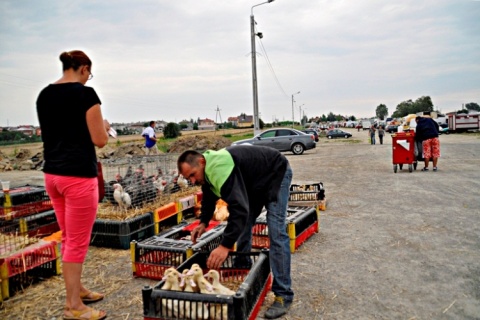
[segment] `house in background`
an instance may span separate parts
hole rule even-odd
[[[229,117],[227,120],[228,122],[232,124],[233,127],[237,127],[238,125],[238,117]]]
[[[215,130],[216,128],[215,121],[207,118],[204,119],[198,119],[198,130]]]
[[[253,116],[244,114],[242,113],[238,118],[237,127],[240,128],[248,128],[253,127]]]
[[[20,132],[24,134],[26,136],[31,137],[36,133],[36,129],[34,126],[28,125],[21,125],[17,127],[11,127],[10,126],[9,131],[14,132]]]
[[[186,120],[182,120],[182,121],[178,123],[184,128],[181,129],[185,131],[189,131],[193,130],[193,123],[190,121]]]

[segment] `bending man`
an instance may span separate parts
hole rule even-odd
[[[289,192],[292,176],[292,171],[286,157],[276,150],[268,147],[238,145],[225,148],[218,151],[209,150],[202,154],[195,151],[189,150],[180,155],[177,162],[179,172],[193,184],[201,185],[203,194],[202,203],[202,211],[199,224],[192,232],[192,240],[194,244],[200,235],[204,233],[214,213],[216,201],[220,198],[228,203],[229,217],[220,246],[211,252],[207,262],[207,268],[219,269],[236,242],[238,251],[251,252],[252,228],[263,207],[267,208],[267,220],[270,243],[270,252],[269,257],[274,279],[272,289],[275,295],[275,301],[265,314],[266,319],[274,319],[286,314],[292,302],[294,294],[291,288],[291,256],[289,242],[289,237],[286,231],[286,221]]]

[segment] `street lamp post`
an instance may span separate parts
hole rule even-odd
[[[296,93],[292,94],[292,129],[294,126],[294,95],[299,94],[300,94],[300,91],[299,91]]]
[[[253,8],[261,5],[267,3],[273,2],[275,0],[268,0],[268,1],[255,5],[251,7],[250,25],[251,27],[251,39],[252,61],[252,75],[253,97],[254,123],[254,136],[260,133],[259,121],[258,98],[257,80],[256,63],[255,35],[257,35],[261,38],[263,37],[262,33],[255,34],[255,22],[253,12]]]

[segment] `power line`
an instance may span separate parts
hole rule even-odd
[[[264,57],[267,62],[267,64],[278,87],[282,92],[285,96],[285,97],[289,99],[289,96],[285,91],[279,81],[276,75],[273,67],[268,57],[268,55],[261,39],[259,37],[260,46],[261,46]]]

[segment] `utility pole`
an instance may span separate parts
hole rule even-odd
[[[254,115],[253,113],[254,121],[254,136],[260,133],[259,117],[258,102],[257,75],[256,68],[256,57],[255,38],[256,34],[260,39],[264,35],[260,32],[255,34],[255,21],[253,13],[253,8],[264,4],[273,2],[275,0],[266,0],[268,1],[252,6],[251,9],[250,23],[251,31],[251,36],[252,72],[253,99],[253,105]]]
[[[215,119],[215,123],[219,123],[217,121],[217,116],[219,117],[220,121],[220,123],[223,123],[221,116],[221,112],[220,114],[221,109],[219,109],[218,104],[216,110],[215,108],[216,114]]]
[[[294,126],[294,101],[295,103],[294,99],[294,95],[298,94],[301,92],[299,91],[296,93],[292,94],[292,129]]]

